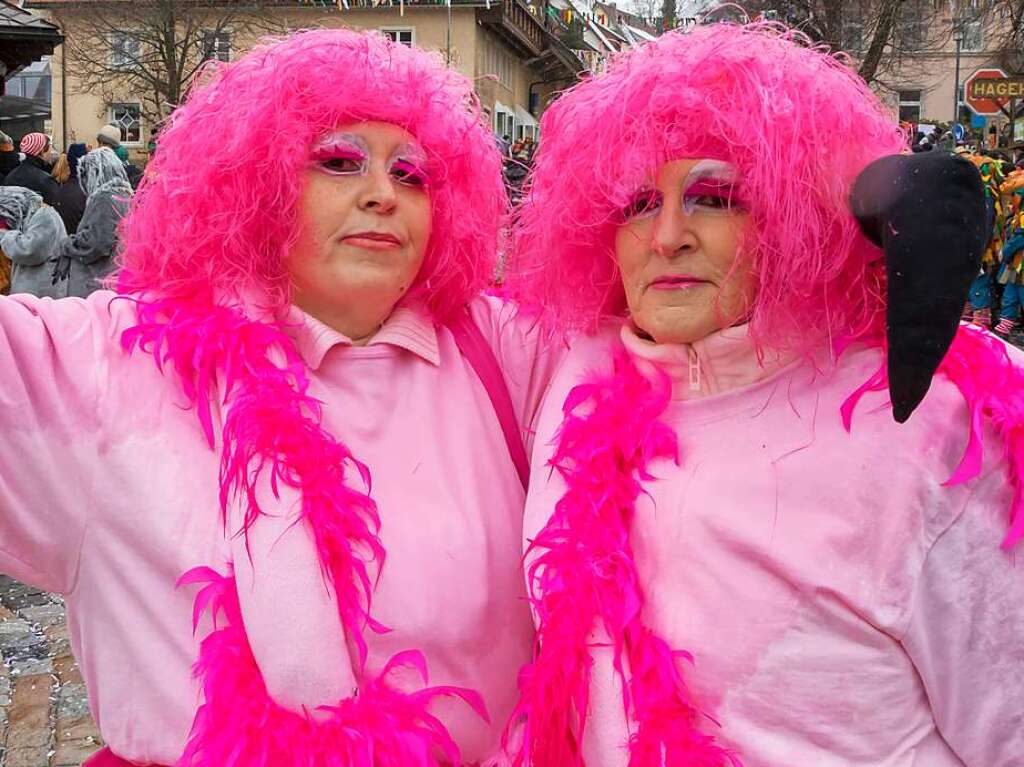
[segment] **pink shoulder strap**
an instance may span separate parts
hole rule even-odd
[[[451,331],[459,350],[472,367],[486,390],[500,424],[510,456],[524,488],[528,486],[530,469],[526,452],[510,395],[499,365],[490,346],[466,307],[447,321],[444,325]]]

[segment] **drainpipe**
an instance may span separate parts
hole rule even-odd
[[[62,134],[62,147],[64,152],[67,152],[68,147],[67,136],[67,127],[68,123],[67,108],[66,66],[66,44],[61,44],[61,93],[62,115],[62,124],[61,128]]]

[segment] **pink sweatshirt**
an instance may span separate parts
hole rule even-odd
[[[607,369],[612,344],[623,344],[637,359],[663,367],[674,379],[673,401],[663,417],[679,434],[682,466],[660,462],[638,505],[632,540],[647,599],[643,620],[674,648],[692,651],[696,665],[683,671],[699,704],[723,725],[704,724],[753,767],[1018,767],[1024,763],[1024,567],[998,547],[1006,531],[1011,494],[997,444],[988,441],[983,475],[964,485],[942,488],[963,453],[969,431],[967,410],[955,386],[938,377],[922,406],[904,426],[893,421],[885,392],[866,395],[854,415],[851,435],[841,426],[840,405],[881,363],[878,350],[853,348],[833,368],[816,376],[806,361],[771,360],[760,368],[744,327],[721,331],[691,346],[656,345],[618,327],[576,344],[556,375],[538,421],[525,526],[528,541],[544,525],[564,487],[558,475],[545,469],[567,392],[592,369]],[[625,767],[629,731],[608,650],[596,648],[590,715],[584,749],[588,767]]]
[[[191,567],[235,564],[248,637],[272,697],[293,709],[334,703],[354,690],[353,667],[334,601],[322,578],[310,533],[295,520],[294,494],[286,494],[253,526],[251,567],[241,538],[225,537],[218,506],[218,453],[207,448],[195,413],[187,409],[176,377],[160,375],[150,356],[121,352],[120,333],[136,322],[134,304],[103,291],[84,299],[0,298],[0,434],[5,458],[0,473],[0,571],[66,596],[71,641],[89,689],[92,712],[108,745],[124,759],[170,765],[180,756],[201,696],[190,669],[209,623],[192,636],[193,588],[174,589],[177,579]],[[296,344],[311,372],[310,394],[324,401],[325,426],[369,466],[382,519],[381,539],[388,554],[373,606],[373,616],[394,631],[368,635],[371,670],[398,652],[419,647],[428,659],[432,685],[468,686],[482,693],[491,714],[489,726],[461,703],[445,701],[435,708],[471,763],[493,755],[516,694],[516,672],[529,655],[532,629],[525,601],[519,547],[524,496],[486,392],[447,330],[438,330],[417,310],[399,307],[367,347],[353,347],[343,335],[296,311]],[[504,369],[520,423],[529,425],[560,351],[544,347],[504,312],[498,302],[480,299],[472,312]]]

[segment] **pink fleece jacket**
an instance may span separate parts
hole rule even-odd
[[[311,535],[295,521],[294,498],[287,494],[252,528],[250,565],[243,538],[225,535],[218,504],[218,453],[209,449],[174,375],[161,375],[148,355],[122,353],[119,335],[137,321],[133,303],[102,291],[86,299],[40,300],[27,296],[0,299],[0,434],[5,458],[0,474],[0,571],[66,596],[71,641],[90,692],[90,705],[106,743],[121,757],[143,763],[173,764],[183,749],[201,694],[190,670],[209,623],[192,636],[193,588],[175,589],[176,580],[193,566],[234,564],[250,643],[272,697],[293,709],[330,704],[353,693],[352,663],[334,600],[320,572]],[[297,348],[311,371],[311,394],[324,402],[325,423],[371,470],[387,557],[375,596],[373,616],[394,631],[368,635],[371,670],[398,652],[417,647],[426,655],[433,685],[456,685],[478,689],[491,711],[488,725],[461,703],[446,700],[435,708],[471,763],[493,755],[515,696],[516,672],[529,655],[532,629],[524,594],[519,548],[524,496],[486,392],[449,334],[413,308],[398,308],[368,346],[358,347],[311,317],[295,312]],[[520,423],[529,424],[561,350],[543,345],[496,302],[482,299],[472,305],[473,316],[502,364]]]
[[[696,664],[683,670],[700,706],[722,724],[704,723],[750,767],[1018,767],[1024,756],[1024,568],[1001,549],[1011,497],[998,445],[989,442],[982,476],[961,486],[942,488],[962,456],[970,428],[967,410],[955,386],[938,377],[921,407],[904,426],[894,423],[884,393],[869,394],[859,403],[849,435],[842,427],[840,405],[879,368],[879,351],[855,347],[818,373],[804,360],[773,359],[760,366],[745,328],[731,328],[689,346],[658,345],[618,327],[576,344],[556,375],[539,417],[525,525],[527,541],[544,525],[565,487],[557,474],[545,469],[567,394],[591,370],[608,368],[611,345],[624,345],[635,358],[671,373],[674,400],[662,418],[679,434],[682,464],[659,463],[639,502],[632,540],[646,598],[643,621],[675,648],[693,652]],[[588,728],[583,747],[588,767],[625,767],[630,729],[610,657],[597,631]]]

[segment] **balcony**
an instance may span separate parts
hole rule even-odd
[[[533,58],[540,55],[546,47],[546,34],[542,21],[536,17],[521,0],[450,0],[450,6],[464,8],[468,7],[477,8],[477,20],[496,34],[525,58]],[[339,6],[356,9],[378,9],[383,10],[397,8],[403,5],[410,8],[419,7],[447,7],[449,0],[299,0],[301,4],[328,7]],[[281,4],[288,4],[289,0],[283,0]]]
[[[489,8],[478,11],[478,21],[497,35],[521,55],[528,59],[540,56],[548,46],[548,36],[542,21],[535,16],[521,0],[494,0]]]

